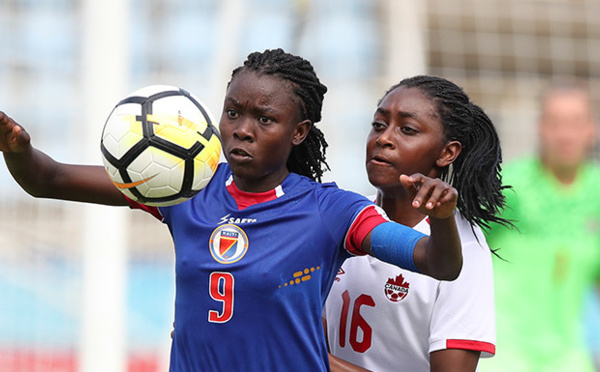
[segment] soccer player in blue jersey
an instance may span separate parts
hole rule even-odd
[[[413,197],[413,205],[430,216],[431,233],[429,237],[387,219],[383,211],[361,195],[339,189],[333,184],[321,184],[320,179],[327,166],[324,155],[326,142],[315,124],[320,121],[323,98],[327,89],[319,80],[311,64],[300,57],[275,49],[250,54],[242,66],[234,70],[228,85],[219,127],[227,164],[220,164],[210,184],[192,199],[171,207],[147,207],[127,199],[111,182],[103,167],[59,163],[31,146],[29,133],[7,115],[0,113],[0,149],[15,180],[33,196],[131,207],[146,210],[167,224],[174,239],[176,258],[175,322],[171,354],[171,371],[329,371],[328,354],[321,320],[322,306],[343,260],[351,256],[369,254],[387,262],[443,280],[455,280],[462,267],[461,245],[454,217],[458,194],[448,183],[419,174],[402,175],[400,180]]]

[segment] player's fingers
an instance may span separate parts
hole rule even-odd
[[[13,143],[20,146],[26,146],[30,141],[30,137],[29,133],[25,130],[25,128],[17,124],[13,129],[14,136],[14,140]]]
[[[423,206],[429,210],[433,209],[444,191],[444,188],[437,185],[440,183],[433,179],[427,179],[422,182],[416,194],[413,199],[413,204],[416,208]]]
[[[414,183],[414,181],[410,176],[403,174],[400,177],[400,182],[410,195],[414,195],[416,192],[416,187]]]
[[[424,207],[429,210],[439,207],[445,204],[455,204],[458,199],[458,191],[453,187],[445,182],[438,180],[440,182],[436,182],[431,189],[429,197]]]
[[[5,137],[7,133],[11,131],[13,126],[14,126],[14,121],[11,120],[5,113],[0,111],[0,135],[2,135],[2,137]]]
[[[10,144],[15,141],[15,137],[13,132],[14,124],[4,113],[0,112],[0,151],[10,151]]]
[[[440,184],[432,182],[426,183],[426,188],[428,189],[428,193],[426,199],[424,199],[425,207],[426,209],[430,210],[440,203],[443,196],[447,191],[447,188]]]
[[[421,180],[414,183],[415,188],[415,192],[412,196],[413,199],[412,204],[414,208],[420,208],[428,202],[431,196],[432,189],[430,181],[425,180]]]
[[[456,202],[458,199],[458,191],[453,187],[449,185],[447,185],[448,187],[446,188],[444,193],[443,193],[438,201],[438,204],[442,203],[447,203]]]
[[[428,198],[430,193],[430,189],[431,185],[427,183],[432,180],[432,179],[419,173],[416,173],[409,176],[401,176],[401,182],[413,200],[412,204],[414,208],[419,208]]]
[[[420,173],[415,173],[411,175],[406,175],[404,174],[400,176],[400,180],[403,186],[407,191],[415,193],[420,188],[422,183],[429,178],[425,176]]]
[[[0,151],[7,152],[19,152],[24,150],[26,146],[30,143],[30,137],[23,127],[11,120],[9,121],[4,121],[2,125],[1,124],[2,131],[0,134]]]

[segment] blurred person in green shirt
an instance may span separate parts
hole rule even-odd
[[[600,169],[589,158],[596,139],[597,130],[587,85],[577,80],[564,78],[553,82],[542,95],[539,125],[539,155],[523,158],[508,164],[502,172],[504,182],[514,188],[505,190],[507,201],[503,217],[512,220],[518,229],[510,229],[494,224],[486,237],[491,248],[496,248],[502,259],[494,258],[494,270],[497,338],[497,352],[495,358],[480,361],[480,372],[502,371],[519,372],[574,371],[579,372],[594,371],[591,356],[586,346],[582,325],[583,304],[591,286],[597,285],[600,274]]]

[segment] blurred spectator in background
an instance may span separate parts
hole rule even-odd
[[[494,257],[494,264],[497,328],[497,357],[480,361],[480,371],[524,372],[569,371],[594,371],[591,357],[586,346],[581,324],[584,303],[590,287],[597,284],[600,273],[600,170],[589,158],[596,140],[597,128],[586,83],[572,78],[560,78],[552,82],[542,94],[538,132],[539,138],[539,151],[537,156],[524,158],[508,164],[503,171],[503,181],[514,188],[506,190],[507,204],[503,217],[512,220],[518,229],[509,229],[495,224],[487,235],[489,246],[497,249],[503,260]]]

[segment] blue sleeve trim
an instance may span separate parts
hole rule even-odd
[[[419,272],[414,261],[414,251],[417,241],[427,236],[406,226],[393,222],[386,222],[377,226],[372,230],[371,239],[371,251],[374,256],[379,259],[386,262],[414,272]]]

